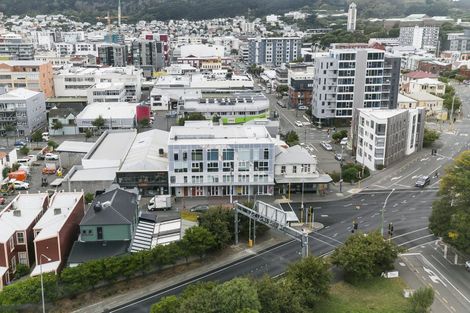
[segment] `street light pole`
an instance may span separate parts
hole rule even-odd
[[[42,257],[43,257],[48,261],[49,261],[50,263],[51,259],[43,254],[40,254],[39,258],[40,276],[41,289],[42,305],[42,312],[45,313],[45,303],[44,288],[43,279],[42,262]]]
[[[340,167],[340,182],[339,180],[340,186],[340,194],[342,191],[342,187],[343,179],[342,174],[343,158],[343,151],[344,145],[341,144],[341,150]]]
[[[452,128],[453,126],[453,120],[454,106],[456,94],[455,96],[455,93],[452,99],[451,113],[450,117]]]
[[[384,232],[384,213],[387,202],[389,198],[395,190],[396,189],[392,189],[392,190],[388,195],[385,200],[381,211],[381,234],[383,238]]]
[[[232,205],[233,201],[233,182],[232,184],[233,178],[233,168],[231,168],[230,175],[231,173],[230,178],[230,202]]]

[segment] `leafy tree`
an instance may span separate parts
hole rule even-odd
[[[63,123],[60,121],[56,119],[56,120],[53,121],[52,125],[52,129],[57,130],[63,129]]]
[[[256,285],[258,296],[261,306],[260,313],[298,313],[303,312],[299,297],[294,295],[291,288],[291,282],[284,279],[276,281],[269,276],[265,276],[256,282]]]
[[[349,182],[358,181],[359,174],[359,170],[355,167],[350,167],[343,171],[342,176],[342,177],[345,182]]]
[[[434,202],[429,226],[435,235],[442,237],[444,241],[454,246],[465,253],[470,253],[470,224],[470,187],[470,156],[470,150],[466,150],[456,157],[450,166],[446,168],[445,173],[441,179],[439,193],[440,198]]]
[[[236,49],[231,49],[231,55],[238,55],[238,50]]]
[[[149,126],[150,124],[149,120],[147,119],[143,119],[138,122],[140,128],[145,128]]]
[[[205,116],[202,113],[198,112],[194,112],[179,119],[178,120],[178,125],[180,126],[184,126],[185,121],[191,121],[202,120],[206,120]]]
[[[42,135],[41,131],[38,130],[34,132],[31,136],[31,140],[34,142],[36,142],[36,147],[38,143],[38,142],[42,141]]]
[[[186,231],[182,240],[187,244],[187,249],[194,255],[198,255],[201,259],[205,254],[205,253],[216,246],[216,241],[214,235],[210,231],[203,227],[195,226],[186,230]]]
[[[252,310],[259,310],[261,307],[258,297],[256,287],[252,282],[252,281],[246,278],[236,278],[226,282],[214,289],[215,292],[214,297],[218,307],[217,312],[222,313],[242,312],[247,309]]]
[[[291,130],[285,135],[285,139],[286,143],[290,146],[293,146],[299,144],[299,137],[297,133],[295,131]]]
[[[30,150],[27,146],[24,146],[20,148],[19,152],[23,155],[28,155],[28,154]]]
[[[48,144],[48,146],[53,148],[54,149],[55,149],[59,146],[58,143],[52,140],[49,140],[47,144]]]
[[[290,265],[287,271],[287,279],[290,283],[292,292],[298,297],[305,307],[312,307],[328,294],[331,277],[329,270],[330,265],[325,259],[310,256]]]
[[[93,126],[99,130],[100,132],[102,128],[105,124],[105,121],[101,115],[100,115],[93,121],[92,122],[92,126]]]
[[[211,281],[206,283],[202,283],[191,285],[187,288],[185,290],[181,296],[181,302],[178,313],[212,312],[216,312],[215,308],[217,308],[217,303],[215,302],[214,291],[217,285]]]
[[[368,234],[359,232],[347,239],[344,245],[336,249],[332,256],[332,263],[337,266],[343,269],[345,275],[345,279],[349,282],[354,283],[367,280],[373,277],[380,276],[381,273],[393,269],[393,264],[400,250],[393,242],[385,240],[377,230]]]
[[[219,206],[220,207],[212,207],[206,212],[200,215],[198,220],[199,226],[203,227],[208,230],[213,234],[215,239],[214,249],[221,249],[231,243],[232,237],[232,228],[234,216],[232,210],[224,208]]]
[[[424,131],[423,142],[423,146],[426,147],[430,147],[438,138],[439,140],[440,134],[436,131],[431,129],[425,128]]]
[[[86,129],[84,135],[85,133],[85,137],[86,141],[93,136],[93,134],[92,130],[88,129]]]
[[[283,94],[287,92],[288,92],[289,88],[287,85],[279,85],[281,86],[277,86],[276,91],[277,93],[282,95]]]
[[[180,301],[176,296],[172,295],[173,296],[168,296],[161,299],[158,303],[154,304],[151,308],[150,313],[179,313],[179,309]]]
[[[415,291],[411,297],[410,296],[410,300],[412,307],[412,312],[415,313],[425,313],[429,312],[430,308],[434,301],[434,291],[432,287],[422,287]]]
[[[335,142],[339,142],[344,138],[348,137],[348,131],[346,130],[341,130],[334,133],[333,132],[332,138]]]
[[[10,174],[11,168],[7,166],[3,168],[2,172],[2,176],[4,179],[8,176],[9,172]]]
[[[16,128],[11,124],[7,124],[4,126],[5,136],[7,140],[7,146],[9,145],[8,138],[9,134],[11,134],[11,132],[15,131]]]

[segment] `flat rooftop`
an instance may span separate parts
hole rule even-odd
[[[115,131],[105,132],[99,139],[95,144],[88,154],[84,157],[85,159],[102,160],[111,159],[115,160],[117,159],[122,160],[127,153],[131,144],[134,140],[136,136],[136,130],[132,130],[130,131]]]
[[[88,105],[77,115],[77,119],[86,120],[90,119],[93,120],[101,116],[104,120],[115,119],[131,119],[135,117],[136,111],[137,103],[118,102],[96,102]]]
[[[54,151],[61,152],[84,153],[86,154],[90,151],[94,144],[94,142],[90,142],[72,141],[64,141]]]

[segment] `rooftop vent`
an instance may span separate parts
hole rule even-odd
[[[162,157],[164,156],[164,150],[165,149],[161,148],[159,150],[159,156]]]
[[[21,210],[17,209],[15,210],[13,210],[13,216],[15,216],[20,217],[21,215]]]
[[[61,208],[55,208],[54,211],[54,215],[58,215],[61,214]]]
[[[93,207],[94,211],[97,212],[101,211],[103,207],[102,206],[101,202],[99,201],[95,203]]]

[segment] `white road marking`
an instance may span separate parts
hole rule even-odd
[[[402,176],[397,176],[399,177],[393,177],[389,180],[394,181],[400,179]]]
[[[394,239],[397,238],[408,235],[414,233],[427,229],[428,229],[428,227],[425,227],[412,231],[405,233],[402,234],[397,236],[393,237]]]
[[[435,236],[432,234],[428,234],[430,235],[423,236],[409,241],[399,244],[398,245],[398,246],[402,246],[415,241],[420,240],[425,238]]]
[[[354,205],[351,203],[349,203],[343,206],[344,207],[348,207]]]

